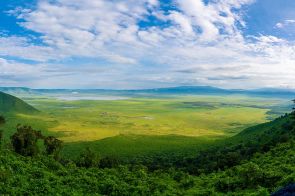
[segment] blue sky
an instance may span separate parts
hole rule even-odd
[[[255,88],[268,87],[295,88],[294,78],[295,72],[295,0],[172,0],[167,1],[155,0],[118,0],[114,1],[106,0],[8,0],[0,2],[0,86],[25,86],[35,88],[98,88],[131,89],[191,85],[208,85],[226,88]]]

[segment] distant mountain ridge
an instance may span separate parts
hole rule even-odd
[[[256,89],[251,90],[237,89],[225,89],[209,86],[181,86],[177,87],[157,88],[146,89],[124,90],[100,89],[32,89],[24,87],[0,87],[0,91],[12,94],[25,93],[33,94],[54,93],[104,93],[127,94],[177,94],[207,95],[209,94],[216,95],[222,95],[239,94],[248,95],[265,96],[284,97],[291,98],[295,97],[295,89],[266,88]]]
[[[0,93],[0,113],[30,113],[37,112],[39,111],[22,100],[18,98],[8,94],[1,92]]]

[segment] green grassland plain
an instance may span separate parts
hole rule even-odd
[[[153,153],[161,151],[176,151],[180,149],[194,149],[209,143],[213,140],[232,136],[238,133],[245,128],[254,125],[262,123],[277,116],[279,106],[286,103],[286,100],[240,96],[178,96],[143,98],[132,98],[121,100],[79,100],[73,101],[41,96],[33,96],[24,100],[39,110],[40,114],[20,114],[8,117],[8,124],[4,127],[7,137],[12,134],[15,129],[16,123],[27,124],[41,130],[46,134],[54,135],[65,142],[65,154],[72,155],[76,154],[86,147],[89,146],[102,155],[129,156],[148,153]]]

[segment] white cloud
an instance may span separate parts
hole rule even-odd
[[[275,27],[280,29],[288,27],[291,25],[295,25],[295,20],[292,20],[288,19],[290,20],[285,20],[282,22],[278,22],[275,26]]]
[[[181,30],[187,35],[190,36],[190,35],[194,35],[194,29],[193,31],[192,21],[186,16],[178,12],[174,11],[172,11],[169,16],[169,18],[173,21],[178,25],[179,25]]]
[[[0,37],[0,55],[3,56],[8,56],[38,61],[43,61],[43,62],[51,59],[60,58],[62,57],[62,55],[54,52],[54,49],[51,47],[43,46],[32,44],[30,39],[23,37],[19,37],[13,36],[9,37],[5,36]]]
[[[284,24],[279,22],[280,23],[278,23],[274,26],[277,28],[283,28],[284,26]]]
[[[272,36],[268,35],[270,36],[261,35],[261,36],[255,38],[258,40],[262,43],[278,43],[285,42],[285,40],[283,39],[277,38],[279,37]]]
[[[0,59],[0,82],[1,86],[21,86],[32,85],[36,79],[39,79],[37,78],[43,75],[42,69],[45,67],[42,65],[30,65],[23,63],[15,62],[17,61],[8,60],[1,58]]]
[[[117,73],[104,74],[94,70],[92,74],[100,74],[96,83],[103,81],[111,85],[113,79],[114,86],[132,81],[170,85],[185,84],[207,84],[228,87],[247,88],[266,85],[282,85],[287,83],[295,73],[295,48],[294,44],[275,36],[267,35],[262,35],[254,37],[243,37],[242,27],[247,25],[243,19],[243,6],[252,4],[254,0],[241,0],[211,1],[207,4],[200,0],[173,0],[177,9],[166,10],[160,9],[161,3],[157,0],[120,0],[116,1],[102,0],[41,0],[34,10],[20,9],[10,12],[23,20],[20,24],[26,29],[39,33],[42,44],[36,45],[30,38],[12,37],[0,37],[0,55],[15,57],[43,62],[36,66],[43,66],[50,60],[61,61],[68,58],[77,57],[98,59],[98,61],[107,60],[111,70],[115,65],[122,64],[124,68],[120,67]],[[276,24],[277,28],[282,28],[287,24],[293,24],[292,19]],[[68,78],[67,85],[71,82],[78,83],[82,80],[64,75]],[[95,81],[87,77],[86,85],[96,85]],[[150,17],[154,17],[161,25],[148,21]],[[43,67],[38,74],[44,73],[49,70]],[[144,27],[138,24],[142,22],[147,23]],[[45,85],[49,79],[39,83]],[[93,65],[94,68],[101,65]],[[13,66],[10,62],[9,66]]]
[[[11,61],[7,61],[6,59],[0,58],[0,75],[12,75],[23,74],[27,74],[31,73],[35,70],[33,66],[25,64],[22,64]]]
[[[109,55],[109,51],[123,58],[134,58],[118,51],[117,47],[127,47],[132,50],[147,47],[156,43],[160,45],[162,41],[166,41],[172,38],[180,40],[185,36],[191,36],[191,38],[200,41],[216,41],[222,35],[232,36],[240,33],[235,26],[235,22],[242,22],[238,14],[233,13],[232,8],[238,8],[243,4],[247,4],[251,1],[229,1],[226,3],[211,3],[206,5],[200,0],[195,1],[191,0],[187,0],[177,1],[181,11],[172,11],[167,15],[163,15],[159,9],[155,9],[160,5],[158,1],[153,0],[135,1],[137,0],[119,1],[110,1],[100,0],[94,1],[86,0],[77,0],[73,1],[65,0],[60,0],[56,1],[39,1],[37,9],[29,11],[26,9],[17,15],[26,21],[21,23],[22,26],[28,29],[42,34],[42,41],[59,53],[62,59],[65,56],[104,57],[111,57],[114,55]],[[158,19],[169,21],[178,25],[171,25],[164,28],[160,26],[147,26],[144,30],[139,26],[137,22],[147,20],[147,16],[151,16],[162,17]]]

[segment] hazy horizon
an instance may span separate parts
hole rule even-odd
[[[253,88],[244,89],[240,88],[223,88],[215,86],[202,85],[198,85],[192,86],[193,85],[190,85],[186,86],[170,86],[164,87],[144,88],[128,88],[130,89],[124,88],[61,88],[63,87],[57,88],[35,88],[23,86],[0,86],[0,90],[2,88],[22,88],[36,90],[102,90],[119,91],[138,90],[151,90],[160,89],[179,88],[200,88],[205,87],[210,88],[214,88],[222,90],[239,90],[243,91],[260,90],[264,90],[262,89],[269,90],[273,90],[271,89],[278,90],[295,91],[295,88],[279,88],[281,87],[274,88],[276,87]]]

